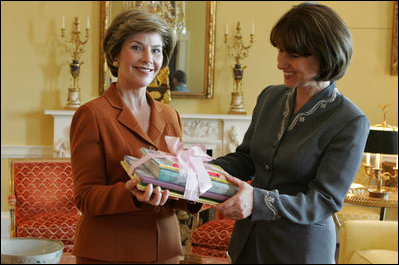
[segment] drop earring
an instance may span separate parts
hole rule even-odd
[[[112,65],[115,67],[118,67],[118,61],[113,61]]]

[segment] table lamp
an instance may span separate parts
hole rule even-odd
[[[384,120],[383,124],[378,124],[370,127],[370,130],[364,152],[366,152],[366,160],[365,169],[367,174],[370,178],[370,182],[369,195],[372,197],[387,198],[389,191],[385,188],[383,186],[384,181],[391,179],[396,180],[396,186],[397,188],[398,168],[398,128],[395,126],[388,125],[386,121],[386,116],[388,105],[383,106],[384,114]],[[394,174],[387,172],[383,172],[382,165],[382,155],[396,155],[396,165],[394,168]],[[374,166],[370,164],[370,153],[376,154],[375,157]]]

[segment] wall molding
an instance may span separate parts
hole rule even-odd
[[[2,159],[7,158],[27,158],[46,157],[52,157],[53,155],[53,146],[19,146],[5,145],[7,146],[2,145],[1,148],[1,157]]]

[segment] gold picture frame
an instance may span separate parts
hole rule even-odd
[[[394,3],[394,7],[393,26],[392,45],[391,64],[390,71],[392,76],[393,75],[398,75],[398,3],[396,0]]]
[[[190,4],[194,4],[204,2],[205,12],[203,15],[204,19],[204,32],[200,33],[202,39],[204,39],[203,44],[199,42],[192,41],[192,43],[198,43],[203,46],[205,56],[202,59],[201,63],[195,58],[190,57],[188,61],[192,61],[196,66],[201,73],[193,72],[190,74],[196,78],[189,78],[193,84],[192,89],[188,92],[171,91],[170,88],[166,90],[166,86],[171,86],[171,84],[159,86],[159,80],[154,80],[153,84],[149,85],[148,90],[153,91],[152,95],[156,98],[165,94],[167,98],[163,101],[170,101],[170,97],[177,98],[202,98],[209,99],[213,98],[214,92],[215,59],[216,35],[216,1],[190,1]],[[112,79],[112,77],[106,63],[102,44],[106,30],[111,22],[113,17],[117,11],[117,7],[121,6],[123,1],[100,1],[100,35],[99,56],[100,60],[99,79],[99,95],[102,95],[109,86]],[[167,75],[164,73],[159,73],[160,79],[164,80]],[[200,79],[197,83],[195,79]],[[188,7],[188,3],[186,3],[186,8]],[[195,55],[199,54],[197,51]]]

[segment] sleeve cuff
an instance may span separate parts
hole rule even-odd
[[[254,188],[254,206],[252,215],[251,220],[254,221],[261,221],[259,220],[267,221],[278,220],[282,217],[276,206],[276,195],[274,191],[270,191],[257,188]]]

